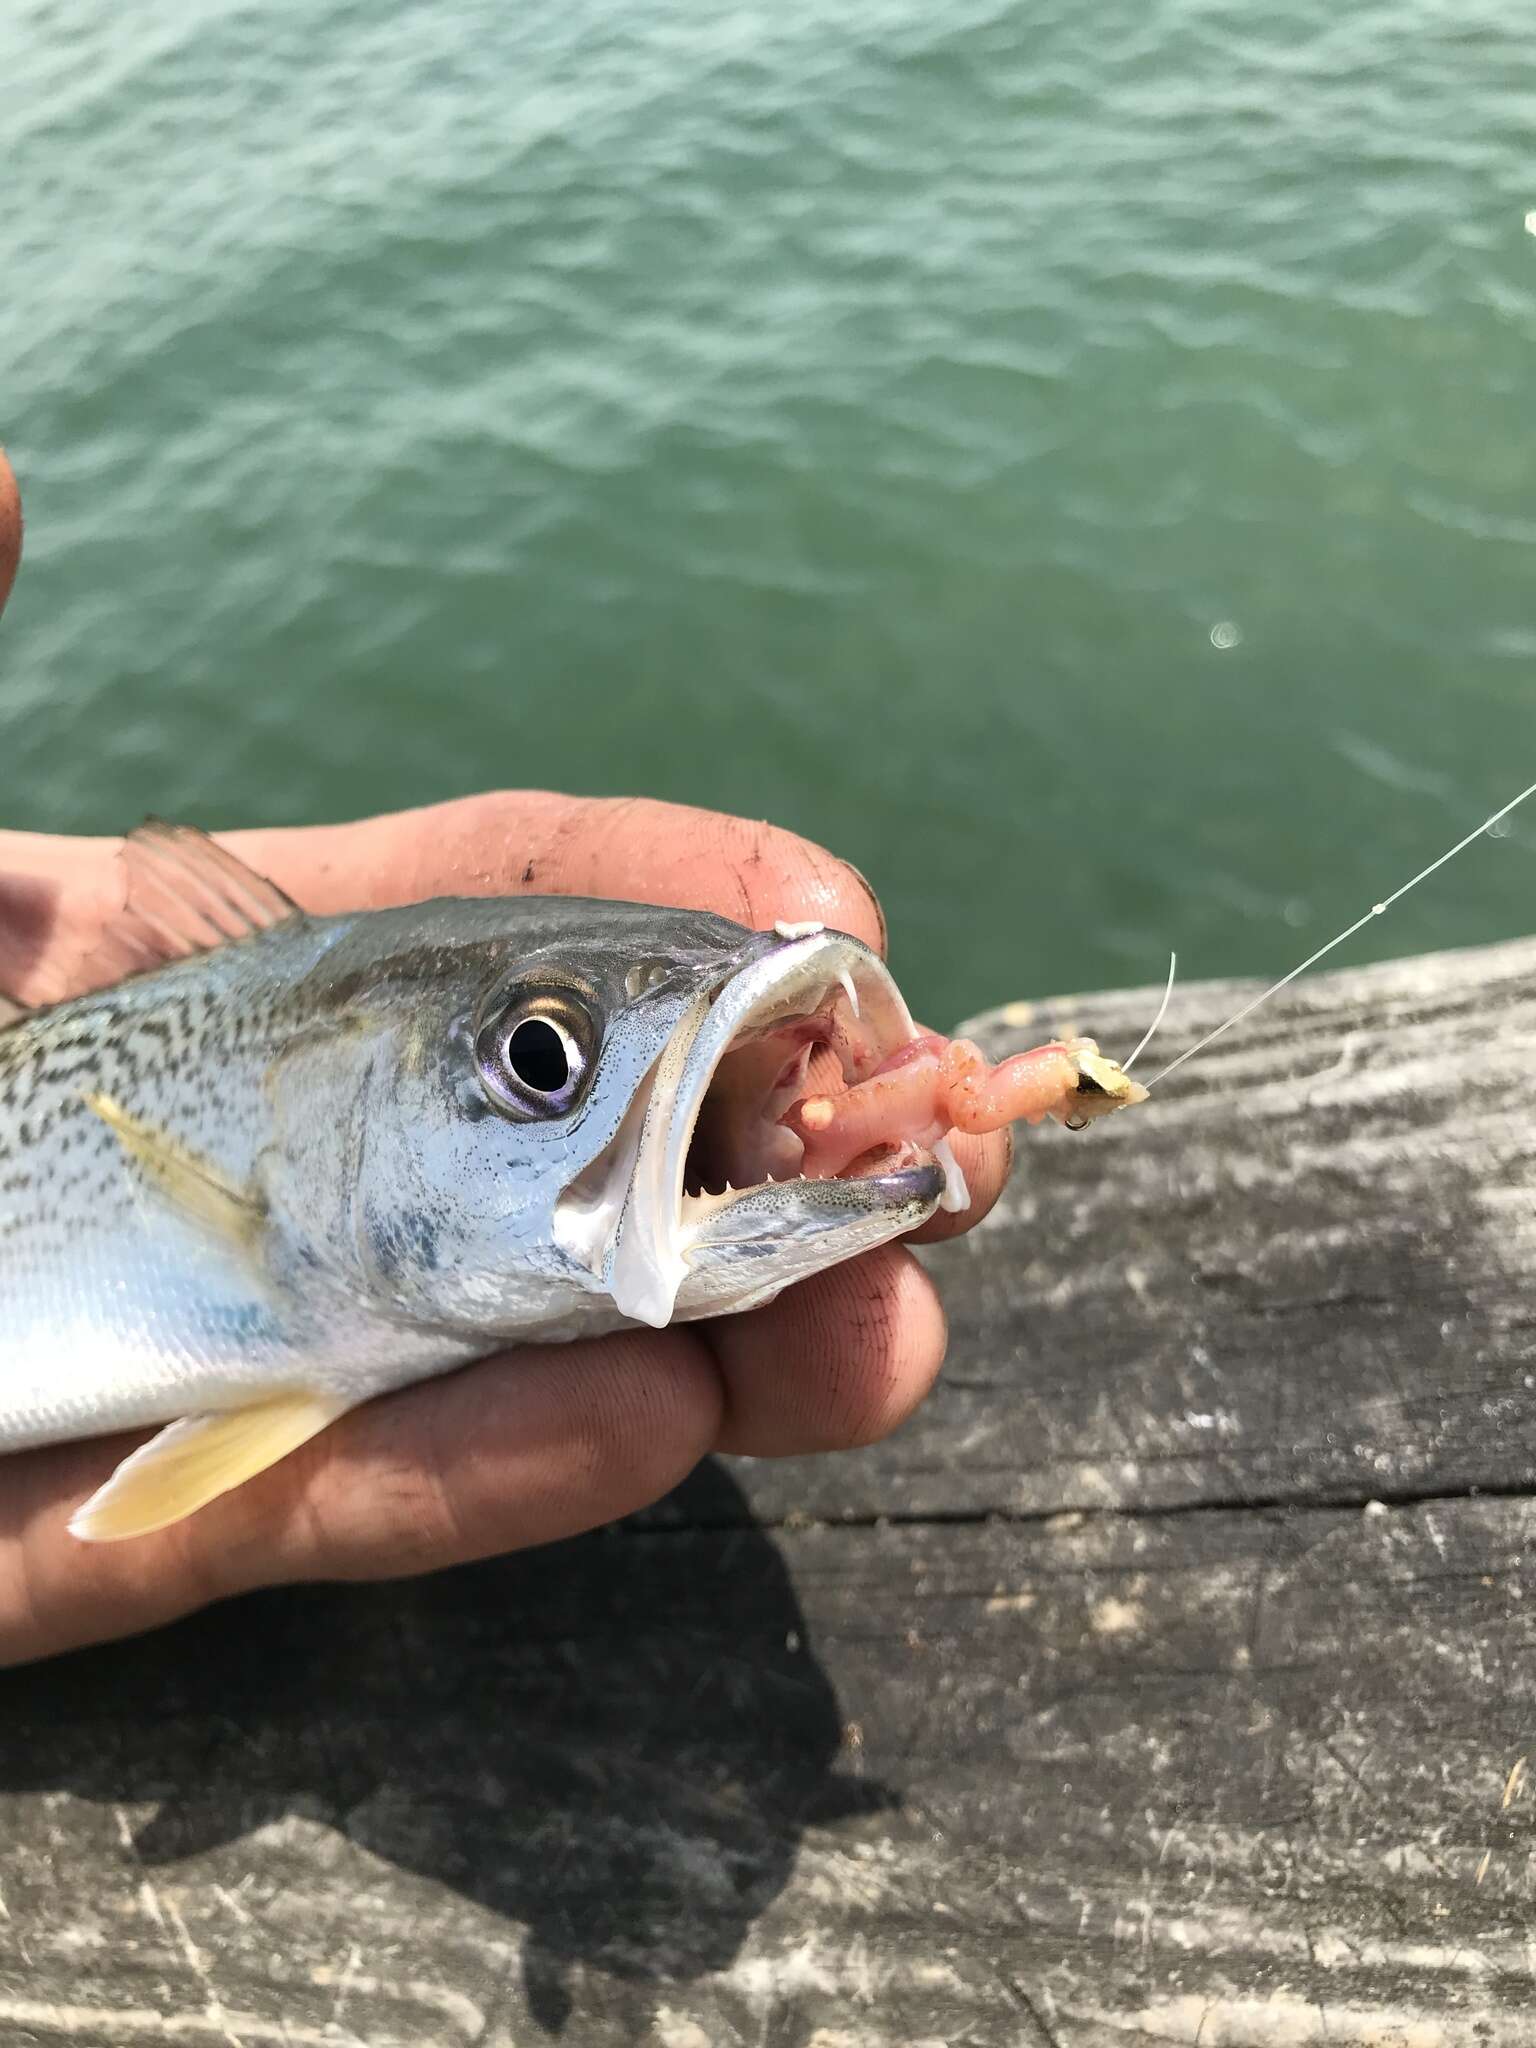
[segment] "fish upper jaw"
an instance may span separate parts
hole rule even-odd
[[[812,1055],[834,1053],[847,1083],[858,1080],[919,1034],[884,963],[857,940],[836,931],[790,927],[786,933],[753,934],[722,979],[697,994],[684,1012],[608,1154],[610,1189],[628,1172],[602,1269],[602,1280],[620,1314],[662,1328],[678,1313],[696,1314],[751,1305],[803,1276],[915,1227],[944,1199],[947,1178],[942,1156],[907,1144],[831,1180],[805,1179],[798,1170],[803,1146],[778,1120],[803,1090]],[[726,1182],[721,1192],[709,1192],[706,1179]]]

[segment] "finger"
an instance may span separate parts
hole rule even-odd
[[[782,920],[815,919],[885,949],[885,924],[874,893],[859,872],[815,844],[767,824],[649,800],[580,799],[539,792],[489,794],[343,825],[252,830],[219,835],[234,851],[316,913],[384,906],[446,894],[543,893],[601,896],[712,910],[759,930]],[[0,988],[26,1002],[42,1002],[80,991],[80,962],[121,906],[120,840],[0,832]]]
[[[693,1332],[637,1330],[607,1338],[510,1351],[442,1379],[405,1389],[358,1410],[270,1504],[253,1488],[229,1498],[230,1529],[209,1520],[201,1535],[246,1584],[272,1577],[383,1577],[411,1573],[563,1538],[638,1509],[677,1484],[711,1448],[724,1403],[718,1374],[705,1344]]]
[[[14,474],[4,453],[0,449],[0,610],[3,610],[14,581],[20,557],[22,541],[22,522],[19,492]]]
[[[221,835],[232,849],[317,912],[421,900],[436,894],[548,894],[611,897],[715,911],[758,930],[783,920],[819,920],[883,950],[886,930],[874,893],[856,870],[813,843],[766,823],[647,799],[584,799],[547,792],[498,792],[340,826],[262,830]]]
[[[68,1518],[144,1435],[66,1444],[7,1456],[0,1524],[0,1666],[44,1657],[87,1643],[131,1634],[171,1621],[197,1603],[200,1596],[188,1587],[169,1534],[122,1546],[86,1546],[67,1534]]]
[[[23,1481],[8,1500],[0,1551],[0,1663],[153,1627],[208,1601],[260,1584],[310,1577],[377,1578],[417,1572],[568,1536],[644,1506],[677,1484],[713,1444],[722,1410],[720,1378],[704,1344],[690,1332],[634,1332],[611,1339],[509,1353],[369,1403],[287,1459],[168,1531],[117,1544],[82,1544],[67,1532],[67,1519],[124,1454],[132,1438],[61,1447],[11,1460],[7,1472]]]
[[[852,1447],[877,1441],[901,1424],[928,1393],[942,1363],[946,1332],[943,1312],[930,1280],[908,1251],[890,1245],[794,1286],[764,1308],[705,1326],[725,1383],[726,1408],[717,1449],[755,1456],[779,1456]]]

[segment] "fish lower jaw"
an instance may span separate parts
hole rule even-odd
[[[724,1212],[778,1188],[853,1187],[862,1182],[869,1182],[873,1206],[886,1206],[881,1197],[898,1178],[926,1177],[936,1168],[944,1173],[945,1195],[940,1197],[941,1205],[950,1191],[951,1178],[959,1178],[961,1193],[965,1192],[964,1181],[947,1140],[942,1140],[932,1149],[907,1141],[885,1148],[837,1174],[818,1174],[795,1171],[768,1175],[761,1180],[738,1187],[726,1180],[721,1188],[685,1192],[681,1199],[679,1220],[684,1234],[691,1234]]]

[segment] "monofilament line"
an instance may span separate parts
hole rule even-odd
[[[1381,902],[1374,903],[1367,912],[1266,989],[1160,1071],[1146,1087],[1155,1086],[1278,993],[1451,860],[1536,793],[1534,782]]]
[[[1127,1071],[1145,1049],[1161,1024],[1170,1000],[1176,971],[1177,955],[1174,951],[1170,956],[1170,964],[1165,989],[1156,1013],[1150,1025],[1128,1058],[1120,1063],[1122,1072]]]

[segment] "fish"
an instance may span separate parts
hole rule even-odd
[[[0,1035],[0,1452],[158,1424],[70,1522],[82,1541],[124,1540],[170,1525],[272,1464],[364,1401],[506,1347],[742,1312],[969,1199],[948,1132],[1050,1113],[1072,1123],[1142,1096],[1089,1039],[1041,1049],[989,1070],[976,1050],[919,1031],[884,961],[855,938],[811,921],[758,932],[702,911],[572,898],[445,898],[393,908],[315,917],[201,831],[152,819],[123,842],[124,905],[83,974],[92,991],[32,1012],[8,1002]]]

